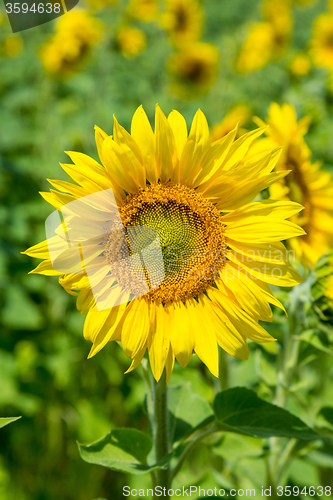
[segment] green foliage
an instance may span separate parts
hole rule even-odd
[[[147,457],[152,447],[152,443],[151,438],[142,432],[134,429],[125,428],[123,429],[115,429],[105,436],[97,441],[88,445],[78,444],[81,457],[88,463],[97,464],[118,471],[133,474],[143,474],[159,468],[163,468],[163,465],[147,465]]]
[[[301,439],[318,439],[322,437],[311,429],[298,418],[283,409],[262,400],[252,391],[245,388],[233,388],[219,393],[218,393],[214,402],[215,413],[219,428],[227,432],[237,432],[260,438],[267,438],[275,436],[280,436]]]

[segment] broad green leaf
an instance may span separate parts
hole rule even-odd
[[[245,388],[234,388],[218,393],[214,401],[214,405],[217,422],[220,428],[225,431],[241,433],[260,438],[266,438],[274,436],[280,436],[303,439],[319,439],[324,437],[315,432],[299,419],[285,410],[279,407],[259,399],[255,392]]]
[[[19,417],[8,417],[6,418],[0,417],[0,428],[1,428],[21,418],[21,416],[17,416]]]
[[[169,387],[168,394],[168,406],[170,414],[170,437],[172,442],[177,442],[190,434],[197,429],[213,420],[214,413],[209,403],[203,398],[197,394],[192,392],[191,385],[187,383],[179,386]]]
[[[147,465],[147,456],[152,447],[152,441],[150,437],[143,432],[133,429],[122,428],[113,430],[105,436],[93,443],[86,445],[78,443],[80,454],[83,460],[89,463],[96,464],[115,470],[127,473],[136,474],[144,474],[152,470],[163,468],[167,462],[168,458],[162,463],[151,465]]]

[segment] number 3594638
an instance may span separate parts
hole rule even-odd
[[[61,13],[61,3],[33,3],[31,6],[27,3],[22,3],[16,2],[14,3],[6,3],[5,5],[7,13],[12,14],[10,13],[18,14],[37,13],[41,14],[46,13]]]

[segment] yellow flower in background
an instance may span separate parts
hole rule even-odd
[[[272,57],[274,42],[274,31],[272,25],[267,22],[259,22],[252,26],[245,41],[240,50],[236,65],[237,70],[241,73],[249,73],[261,69],[269,63]]]
[[[184,98],[189,98],[197,94],[206,92],[215,81],[218,71],[219,53],[217,48],[211,44],[200,42],[196,42],[185,46],[181,50],[170,57],[167,68],[171,75],[173,80],[171,90],[177,94]]]
[[[240,50],[236,64],[237,71],[241,73],[247,73],[259,70],[265,66],[272,60],[281,56],[289,43],[292,29],[292,20],[290,2],[286,0],[264,0],[262,7],[264,21],[253,24],[249,32],[247,37]]]
[[[12,33],[5,36],[0,41],[0,56],[9,57],[14,57],[21,52],[23,48],[23,44],[22,39],[20,35],[16,33]],[[0,11],[0,26],[5,23],[5,19],[4,15]]]
[[[295,55],[292,59],[290,63],[289,68],[292,74],[296,76],[304,76],[308,74],[311,70],[311,63],[310,59],[308,55],[304,53],[300,53]]]
[[[272,25],[274,33],[274,54],[275,56],[284,51],[290,40],[293,24],[291,6],[291,2],[287,0],[264,0],[262,7],[262,13],[263,19]]]
[[[244,156],[253,142],[263,133],[261,129],[250,132],[235,140],[237,129],[212,144],[207,121],[200,109],[194,117],[189,134],[185,120],[177,111],[172,111],[167,118],[157,105],[154,132],[144,111],[140,106],[133,116],[130,135],[115,119],[112,136],[96,127],[96,142],[101,164],[81,153],[68,152],[73,163],[62,166],[75,182],[49,181],[57,189],[41,195],[64,215],[53,237],[25,251],[27,255],[44,259],[32,273],[59,276],[60,283],[70,293],[77,294],[77,306],[83,315],[87,313],[83,335],[94,344],[88,357],[95,355],[110,341],[121,341],[124,352],[133,360],[128,371],[137,367],[147,349],[154,378],[159,380],[165,366],[168,381],[176,359],[185,368],[195,352],[214,375],[218,377],[218,345],[232,355],[241,359],[248,359],[247,338],[257,342],[269,342],[274,340],[257,321],[272,321],[271,303],[283,308],[271,292],[269,284],[292,286],[301,281],[300,275],[288,264],[285,246],[279,241],[305,233],[302,229],[286,219],[298,212],[302,207],[294,202],[269,200],[250,202],[264,189],[283,178],[287,172],[272,172],[279,157],[278,153],[270,151],[244,162]],[[131,251],[133,260],[142,247],[139,241],[129,239],[135,229],[139,235],[143,229],[157,232],[164,274],[162,279],[154,286],[155,274],[161,273],[153,252],[153,273],[142,265],[134,268],[134,274],[143,269],[147,293],[131,300],[137,284],[129,286],[127,275],[109,275],[112,265],[123,262]],[[54,268],[51,261],[51,250],[65,245],[67,249],[57,260],[59,265],[65,265],[85,242],[88,254],[82,269],[83,250],[80,250],[79,268],[65,273]],[[110,220],[114,218],[115,210],[119,214],[118,223],[126,233],[125,245],[120,244],[116,232],[110,232]],[[95,296],[91,289],[102,280],[104,285]],[[105,194],[111,188],[116,202],[110,202]],[[101,303],[115,303],[120,298],[114,307],[102,308]],[[75,246],[67,246],[68,235]]]
[[[88,54],[92,47],[100,41],[103,31],[103,26],[101,22],[88,14],[86,11],[75,9],[60,17],[57,22],[55,35],[47,42],[42,47],[40,56],[45,69],[50,73],[56,75],[65,76],[76,70]]]
[[[156,20],[158,16],[159,6],[159,0],[130,0],[128,7],[128,12],[132,18],[136,19],[143,22],[148,22]]]
[[[270,107],[267,122],[269,126],[266,132],[267,137],[259,140],[252,150],[252,154],[275,148],[282,147],[282,153],[275,170],[291,170],[290,174],[282,180],[270,187],[270,195],[275,199],[296,201],[304,206],[304,210],[292,218],[294,222],[302,227],[307,234],[295,239],[291,239],[288,244],[295,253],[296,258],[313,266],[317,260],[324,252],[328,251],[333,243],[333,181],[330,173],[320,169],[320,163],[311,163],[311,153],[304,140],[310,121],[309,116],[297,121],[297,115],[294,107],[287,104],[280,105],[273,103]],[[257,123],[265,124],[260,119]]]
[[[173,43],[182,47],[185,43],[197,41],[202,36],[203,22],[203,12],[202,8],[197,0],[166,0],[166,6],[165,11],[161,18],[161,26],[168,32],[170,39]]]
[[[0,44],[0,55],[4,55],[6,57],[14,57],[18,55],[22,50],[23,49],[23,45],[22,38],[17,34],[10,34],[3,39]]]
[[[314,23],[312,38],[310,42],[310,54],[315,65],[320,67],[324,67],[333,70],[333,13],[326,13],[317,17]]]
[[[220,139],[226,135],[238,125],[238,135],[242,135],[245,131],[244,129],[240,128],[246,124],[251,119],[251,114],[249,106],[245,105],[236,105],[230,110],[228,112],[219,124],[213,126],[211,133],[211,140],[214,141]]]
[[[116,42],[118,47],[120,51],[125,57],[129,58],[137,56],[140,53],[145,50],[146,46],[146,38],[144,33],[139,29],[134,27],[128,26],[123,26],[118,29],[116,36]]]

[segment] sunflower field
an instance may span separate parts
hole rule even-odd
[[[0,259],[0,500],[120,500],[124,498],[333,498],[333,0],[155,0],[5,1],[0,4],[0,148],[1,236]],[[37,17],[47,12],[53,13],[53,19]]]

